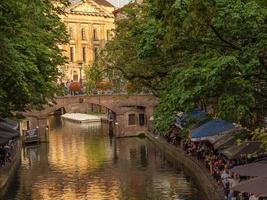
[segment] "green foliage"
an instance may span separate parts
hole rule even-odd
[[[266,151],[267,149],[267,129],[265,128],[257,128],[259,129],[255,129],[252,133],[253,137],[254,140],[258,140],[262,142],[262,146]]]
[[[137,88],[147,87],[156,95],[160,97],[160,102],[154,115],[155,127],[161,131],[167,131],[175,119],[175,112],[180,111],[189,112],[197,106],[207,107],[212,106],[214,116],[241,124],[245,126],[253,126],[252,113],[258,110],[263,110],[267,100],[267,22],[267,6],[264,1],[252,0],[205,0],[147,0],[141,5],[135,4],[128,7],[125,12],[126,18],[119,20],[116,30],[116,37],[106,46],[104,55],[101,59],[101,65],[110,70],[117,70],[129,82],[139,86]]]
[[[262,7],[255,1],[227,1],[223,0],[211,1],[201,1],[193,0],[191,1],[186,1],[187,5],[178,5],[180,9],[185,6],[184,10],[177,10],[177,6],[174,2],[175,9],[170,9],[169,13],[178,12],[177,19],[172,16],[165,16],[164,20],[169,19],[171,20],[169,27],[175,34],[171,35],[173,44],[170,48],[177,52],[183,51],[184,55],[181,59],[184,65],[172,71],[172,76],[167,82],[166,89],[161,92],[161,102],[157,110],[156,115],[161,115],[160,118],[155,117],[155,121],[163,119],[170,114],[170,111],[180,110],[188,112],[198,105],[212,105],[215,116],[228,120],[237,122],[247,126],[251,124],[252,112],[263,105],[262,102],[266,101],[266,82],[267,78],[266,67],[266,53],[267,33],[267,13],[266,6]],[[171,123],[171,120],[167,119],[164,127]],[[168,111],[164,111],[163,107],[168,107]],[[178,16],[184,16],[184,18],[178,18]]]
[[[2,0],[0,3],[0,63],[0,115],[8,115],[12,111],[21,111],[33,108],[39,108],[45,103],[51,99],[56,91],[56,80],[59,74],[57,68],[58,65],[62,65],[65,61],[58,46],[59,45],[67,42],[67,38],[64,25],[60,20],[58,15],[63,13],[62,10],[64,6],[68,4],[68,0],[47,1],[49,0]]]
[[[145,87],[157,93],[157,88],[160,88],[162,84],[162,77],[165,77],[168,72],[169,67],[167,63],[167,56],[164,60],[164,52],[160,51],[161,39],[166,31],[156,20],[151,20],[147,21],[147,16],[146,12],[140,12],[147,7],[136,4],[131,4],[131,6],[124,9],[124,13],[128,18],[119,20],[115,32],[115,38],[108,42],[99,59],[97,65],[106,70],[113,82],[117,82],[119,84],[122,82],[128,82],[138,86],[138,90],[139,90]],[[148,34],[151,37],[147,37]]]
[[[91,94],[92,92],[96,90],[96,84],[104,79],[103,78],[102,69],[98,67],[100,66],[94,65],[91,67],[89,67],[85,68],[84,73],[85,71],[85,80],[86,92],[87,94]]]

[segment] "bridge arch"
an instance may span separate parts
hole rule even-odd
[[[102,106],[116,113],[116,121],[118,125],[118,135],[131,135],[140,133],[145,131],[151,128],[151,123],[150,119],[154,110],[154,109],[158,102],[158,99],[151,95],[95,95],[91,96],[75,96],[57,97],[55,100],[55,104],[47,106],[41,111],[37,111],[25,113],[25,117],[29,116],[34,117],[34,116],[38,119],[45,119],[52,113],[59,109],[64,108],[68,113],[73,111],[78,112],[85,112],[89,110],[89,105],[93,104]],[[135,126],[128,123],[130,117],[131,117],[135,114],[138,118],[142,116],[138,114],[144,114],[146,123],[145,126]]]

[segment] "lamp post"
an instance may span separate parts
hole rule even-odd
[[[81,89],[83,84],[82,81],[82,72],[83,66],[83,62],[80,61],[79,63],[80,67],[79,66],[80,72],[80,82],[79,80],[80,83]]]

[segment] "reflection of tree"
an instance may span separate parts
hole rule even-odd
[[[27,155],[22,161],[22,172],[19,179],[21,183],[16,194],[19,199],[44,199],[48,200],[57,199],[67,200],[74,199],[80,200],[85,199],[101,200],[104,199],[154,200],[169,199],[191,199],[191,185],[180,170],[176,171],[176,166],[168,162],[164,155],[145,139],[138,139],[132,138],[111,140],[103,135],[101,131],[101,126],[69,123],[65,123],[62,129],[57,129],[51,130],[49,146],[43,143],[38,150],[41,156],[29,171]]]
[[[103,137],[99,137],[95,136],[96,137],[90,137],[88,138],[90,139],[86,140],[85,149],[85,154],[87,158],[88,164],[88,168],[93,169],[95,169],[99,167],[106,159],[106,151],[105,140],[103,140]]]

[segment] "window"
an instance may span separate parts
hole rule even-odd
[[[95,29],[93,29],[93,37],[94,41],[98,41],[98,39],[97,30]]]
[[[74,47],[70,47],[70,62],[74,62]]]
[[[98,57],[98,48],[96,46],[94,49],[94,55],[95,61]]]
[[[128,117],[128,125],[135,125],[136,123],[135,114],[129,114]]]
[[[27,123],[26,126],[27,126],[27,130],[30,129],[30,121],[25,122]]]
[[[139,113],[139,124],[140,126],[144,126],[145,124],[145,116],[142,112],[140,115]]]
[[[85,28],[82,28],[81,30],[81,34],[82,40],[86,40]]]
[[[69,27],[69,34],[70,40],[73,40],[73,31],[72,27]]]
[[[73,80],[74,82],[78,82],[78,72],[77,71],[73,71]]]
[[[86,47],[84,47],[83,46],[82,51],[83,62],[86,62]]]

